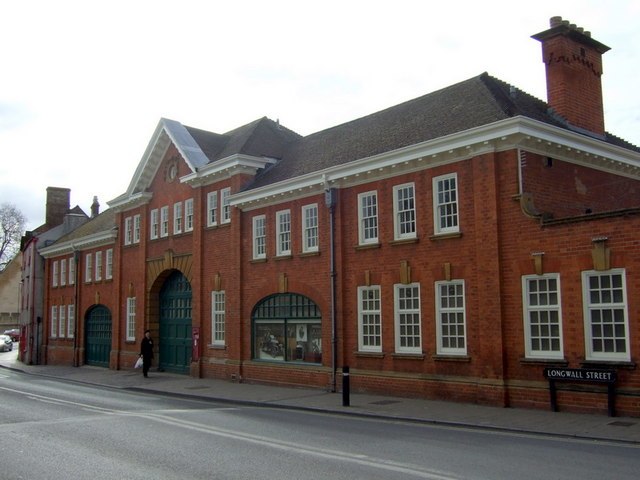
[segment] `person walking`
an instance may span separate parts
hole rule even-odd
[[[143,360],[143,373],[144,377],[148,377],[148,373],[153,357],[153,341],[150,335],[150,330],[146,330],[144,337],[141,342],[141,346],[140,355]]]

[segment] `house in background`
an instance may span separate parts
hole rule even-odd
[[[19,354],[19,360],[29,364],[38,364],[42,363],[41,350],[43,335],[43,308],[46,285],[44,276],[45,264],[44,260],[40,253],[40,249],[49,246],[63,235],[73,230],[87,221],[88,217],[79,206],[70,209],[70,188],[48,187],[46,201],[45,223],[32,231],[27,231],[21,241],[21,252],[22,262],[20,298],[20,313],[19,324],[22,339]],[[94,205],[92,209],[97,208],[97,199],[94,199]]]
[[[0,272],[0,334],[8,329],[19,328],[19,300],[21,284],[21,276],[22,256],[18,254],[8,263],[5,269]]]
[[[303,137],[266,117],[221,135],[161,118],[125,193],[108,203],[111,209],[39,252],[46,258],[43,346],[48,363],[90,364],[117,369],[132,369],[144,331],[149,328],[156,341],[158,369],[196,376],[339,389],[341,369],[349,365],[351,386],[355,390],[506,406],[549,408],[549,386],[543,370],[586,369],[616,373],[617,411],[639,416],[640,375],[636,368],[640,342],[640,248],[640,149],[605,131],[601,85],[602,55],[609,49],[580,28],[554,16],[548,29],[532,37],[541,42],[547,77],[548,103],[485,73],[403,104]],[[607,410],[606,386],[566,383],[559,388],[557,402],[565,410],[598,412]],[[72,285],[61,276],[73,259],[76,277]]]

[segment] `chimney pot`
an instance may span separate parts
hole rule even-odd
[[[550,27],[553,28],[558,26],[562,24],[562,17],[560,16],[555,16],[550,18]]]
[[[91,206],[91,218],[98,216],[100,204],[98,202],[98,197],[96,196],[93,197],[93,202]]]

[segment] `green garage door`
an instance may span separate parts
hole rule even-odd
[[[191,303],[192,295],[190,283],[182,273],[175,271],[165,282],[160,293],[159,354],[159,367],[163,370],[178,373],[189,373],[192,351],[192,332]]]
[[[87,315],[85,329],[86,334],[85,339],[85,363],[89,365],[108,367],[111,348],[112,326],[112,321],[109,309],[102,305],[98,305],[90,310]]]

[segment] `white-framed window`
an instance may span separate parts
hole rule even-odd
[[[319,247],[318,215],[318,208],[317,204],[302,206],[302,228],[303,252],[317,252]]]
[[[359,204],[358,214],[359,230],[358,228],[359,238],[359,244],[374,244],[378,243],[378,212],[377,191],[372,191],[368,192],[365,192],[358,195],[358,206]]]
[[[436,297],[437,341],[437,353],[447,355],[466,355],[467,351],[466,330],[466,318],[465,301],[464,280],[455,280],[453,281],[440,281],[435,283]]]
[[[58,329],[58,307],[59,306],[55,305],[51,307],[51,330],[50,334],[53,338],[57,337]]]
[[[89,253],[85,255],[85,283],[90,283],[93,279],[93,255]]]
[[[525,348],[525,354],[527,358],[542,358],[559,359],[563,358],[562,322],[560,285],[560,276],[556,273],[541,275],[528,275],[522,277],[523,309]]]
[[[69,266],[68,271],[68,284],[70,285],[74,285],[75,283],[76,265],[75,256],[71,256],[73,257],[69,258],[68,265]]]
[[[128,297],[126,301],[126,341],[135,341],[136,317],[136,297]]]
[[[109,280],[113,278],[113,249],[108,249],[106,250],[105,271],[105,279]]]
[[[66,309],[67,309],[66,305],[60,305],[59,308],[59,319],[58,317],[59,332],[58,337],[60,338],[64,338],[66,334]]]
[[[102,280],[102,271],[103,267],[102,256],[102,251],[97,251],[95,254],[95,280],[98,281]]]
[[[59,271],[58,273],[59,268],[59,264],[57,260],[52,262],[52,285],[53,287],[57,287],[59,283]]]
[[[141,238],[141,218],[140,214],[136,214],[133,218],[133,243],[139,243]]]
[[[398,284],[394,285],[395,336],[395,344],[396,352],[401,353],[422,353],[421,332],[420,286],[417,282],[412,284]]]
[[[158,209],[153,209],[150,213],[150,240],[159,239],[159,213]]]
[[[433,192],[434,218],[434,232],[437,234],[459,232],[457,174],[454,173],[433,178],[432,184]]]
[[[226,300],[224,291],[212,291],[212,340],[214,345],[225,345],[225,302]]]
[[[75,334],[75,305],[70,303],[67,307],[67,338],[73,338]]]
[[[169,206],[163,206],[160,210],[160,237],[167,237],[169,234]]]
[[[231,220],[231,215],[230,196],[231,192],[229,187],[221,190],[221,196],[222,214],[221,223],[229,223]]]
[[[193,231],[194,225],[194,207],[193,198],[185,200],[185,232]]]
[[[261,259],[266,258],[266,219],[265,215],[260,215],[253,217],[253,259]]]
[[[67,259],[64,259],[60,260],[60,283],[61,287],[66,285],[67,277]]]
[[[393,190],[394,208],[394,238],[397,240],[416,237],[416,220],[415,197],[415,188],[413,183],[409,183],[401,185],[394,186]]]
[[[125,219],[125,227],[124,244],[127,245],[131,245],[133,242],[133,226],[132,217],[128,217],[126,218]]]
[[[586,360],[630,361],[628,311],[626,289],[626,274],[624,269],[613,269],[606,271],[582,271],[582,277],[586,354]]]
[[[217,225],[218,219],[218,200],[217,191],[212,191],[207,194],[207,226],[213,226]]]
[[[358,290],[358,350],[364,352],[382,352],[381,294],[380,286],[360,286]]]
[[[278,256],[289,255],[291,254],[291,217],[289,209],[276,212],[276,236],[277,254]]]
[[[178,202],[174,204],[173,227],[173,234],[178,234],[182,233],[182,202]]]

